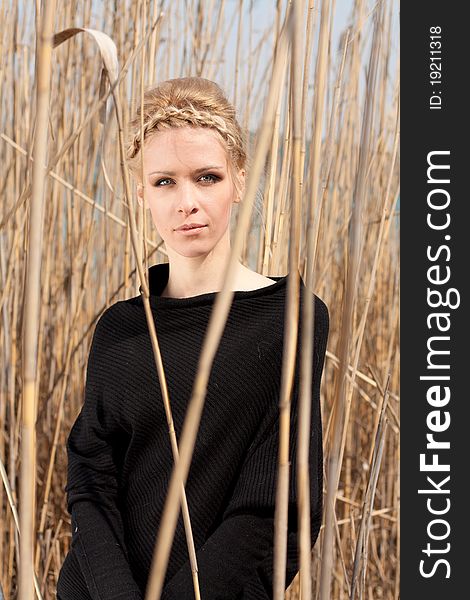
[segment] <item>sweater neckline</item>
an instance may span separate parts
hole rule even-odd
[[[153,307],[164,308],[189,307],[207,304],[212,304],[215,300],[219,292],[209,292],[193,296],[180,298],[174,297],[164,297],[160,295],[166,286],[169,276],[169,263],[160,263],[151,266],[148,270],[148,275],[150,299],[150,305]],[[233,294],[233,302],[244,299],[266,296],[277,293],[286,288],[288,275],[282,276],[268,276],[276,282],[260,288],[248,290],[236,290]],[[142,293],[142,286],[139,286],[139,292]]]

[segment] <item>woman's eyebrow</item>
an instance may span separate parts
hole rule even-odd
[[[193,171],[194,174],[198,174],[205,171],[212,169],[223,169],[223,166],[211,165],[200,168],[199,168]],[[149,175],[158,174],[158,175],[162,175],[175,176],[176,174],[175,172],[169,171],[154,171],[149,173]]]

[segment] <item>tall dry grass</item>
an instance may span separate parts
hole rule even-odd
[[[239,2],[156,2],[130,0],[118,11],[113,4],[86,1],[58,4],[52,29],[56,34],[74,27],[100,30],[115,42],[119,66],[113,88],[102,78],[103,58],[92,35],[64,35],[52,52],[49,115],[41,108],[46,76],[41,75],[39,33],[47,21],[20,2],[1,2],[0,141],[2,206],[0,217],[0,585],[5,598],[32,597],[31,565],[34,569],[36,596],[54,599],[58,573],[70,543],[70,518],[65,509],[66,438],[83,400],[84,372],[92,329],[106,305],[136,294],[144,278],[144,265],[167,260],[163,245],[143,210],[138,210],[119,151],[121,134],[129,116],[128,98],[140,98],[145,86],[169,77],[200,75],[218,81],[236,105],[253,155],[245,202],[233,223],[232,254],[266,276],[293,273],[297,264],[305,283],[327,302],[330,312],[330,335],[321,396],[324,431],[324,523],[311,557],[308,551],[305,444],[299,443],[299,487],[303,548],[300,554],[303,567],[285,596],[292,600],[314,598],[398,599],[399,595],[399,468],[398,99],[396,2],[387,0],[368,5],[362,0],[351,2],[349,23],[337,46],[332,39],[339,6],[330,0],[265,3]],[[224,287],[214,311],[212,327],[181,439],[171,441],[178,469],[173,472],[163,529],[159,533],[155,564],[166,565],[178,498],[185,502],[181,482],[187,473],[211,361],[231,299],[229,267]],[[288,291],[290,306],[281,397],[280,482],[288,477],[285,440],[288,431],[297,288],[290,277]],[[279,486],[276,541],[276,598],[282,597],[284,492]],[[309,347],[313,315],[306,312],[304,318],[301,409],[308,415]],[[41,176],[44,181],[44,210],[37,212]],[[33,298],[38,298],[37,316],[32,320]],[[158,367],[158,339],[152,344]],[[155,578],[152,589],[158,591],[162,582]],[[34,258],[36,275],[27,268]],[[23,490],[34,485],[30,499]],[[42,155],[32,151],[39,142]]]

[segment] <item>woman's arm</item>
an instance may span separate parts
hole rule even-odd
[[[100,356],[105,347],[105,329],[103,315],[96,325],[88,360],[84,404],[70,432],[67,442],[68,466],[68,481],[65,490],[67,494],[67,508],[72,518],[72,544],[91,597],[96,600],[141,600],[142,594],[133,578],[126,552],[123,526],[117,500],[118,488],[117,471],[110,430],[110,416],[103,405],[103,369],[100,363]]]
[[[221,524],[197,552],[198,572],[201,596],[205,600],[266,600],[272,598],[273,568],[274,517],[278,460],[279,426],[279,409],[276,404],[265,417],[256,437],[249,450],[238,479],[234,493],[223,517]],[[317,298],[315,305],[315,325],[314,364],[312,390],[311,435],[309,456],[311,501],[311,546],[315,543],[320,528],[322,516],[322,481],[323,471],[322,438],[320,407],[320,381],[323,368],[329,324],[328,311],[323,302]],[[290,470],[288,534],[287,544],[286,587],[290,585],[298,570],[296,465],[298,417],[297,387],[293,394],[291,409],[291,426],[289,450]],[[193,584],[189,561],[187,561],[173,577],[164,589],[161,600],[193,599]]]

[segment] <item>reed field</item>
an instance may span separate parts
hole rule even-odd
[[[67,467],[66,438],[83,402],[86,364],[92,334],[98,318],[109,304],[138,294],[145,267],[168,259],[151,218],[137,205],[135,185],[122,161],[123,137],[131,109],[139,103],[144,89],[170,77],[201,76],[216,81],[235,105],[248,142],[249,164],[246,193],[232,220],[232,250],[243,263],[266,276],[284,275],[298,267],[305,283],[329,306],[330,330],[321,391],[324,451],[324,517],[319,537],[311,553],[302,546],[301,570],[285,594],[286,600],[398,599],[400,578],[399,381],[399,121],[398,1],[235,0],[163,1],[150,0],[42,2],[3,0],[0,4],[0,191],[0,572],[0,600],[54,599],[58,574],[71,542],[71,524],[65,501]],[[199,372],[169,491],[179,511],[178,484],[187,474],[208,374]],[[231,300],[227,279],[214,310],[214,325],[203,353],[216,349]],[[155,561],[162,566],[173,534],[170,511]],[[159,595],[159,584],[152,571],[150,588]],[[338,33],[339,14],[348,15]]]

